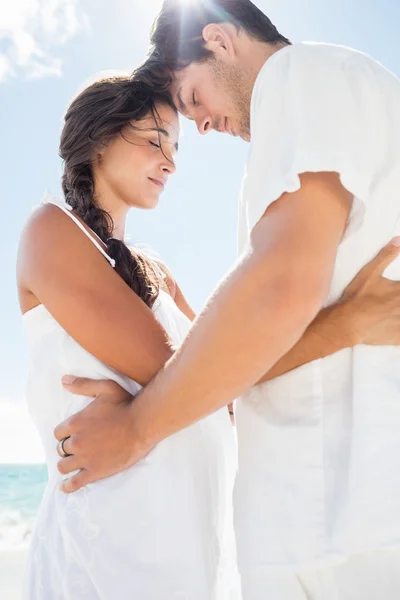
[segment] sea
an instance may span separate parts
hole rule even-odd
[[[0,465],[0,550],[14,550],[27,547],[29,543],[35,518],[42,498],[47,481],[47,469],[45,465]]]

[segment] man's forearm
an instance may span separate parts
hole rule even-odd
[[[337,304],[322,310],[306,330],[298,342],[260,379],[258,383],[262,383],[271,380],[303,365],[313,361],[333,354],[345,348],[354,346],[361,341],[357,337],[355,328],[351,327],[352,315],[346,304]]]
[[[304,298],[306,286],[295,290],[284,276],[273,273],[265,277],[265,258],[257,263],[257,259],[249,257],[226,279],[193,327],[182,347],[170,360],[155,378],[136,398],[132,405],[132,420],[135,431],[149,447],[227,404],[257,382],[268,369],[297,342],[318,310],[317,303]]]

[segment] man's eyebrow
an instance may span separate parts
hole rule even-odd
[[[193,121],[194,119],[188,115],[187,107],[182,98],[182,87],[184,86],[181,86],[177,93],[178,104],[179,106],[179,110],[188,120]]]
[[[168,131],[162,128],[150,128],[149,131],[154,131],[165,136],[167,138],[171,137],[170,136]],[[177,142],[175,145],[177,151],[179,146]]]
[[[182,98],[182,87],[184,86],[181,86],[178,91],[177,93],[177,97],[179,106],[179,110],[184,114],[187,112],[187,108]]]

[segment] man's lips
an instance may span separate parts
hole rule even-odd
[[[216,130],[219,131],[221,133],[227,133],[232,136],[233,135],[231,130],[229,126],[228,119],[226,116],[223,121],[223,125],[221,128],[221,126]]]
[[[231,129],[229,125],[228,118],[225,118],[225,129],[226,133],[227,133],[232,136],[233,136],[232,130]]]
[[[156,179],[149,177],[148,179],[156,185],[162,189],[164,189],[165,185],[166,182],[162,181],[163,180]]]
[[[225,117],[222,122],[222,124],[220,120],[217,121],[218,124],[216,128],[214,129],[220,133],[226,133],[227,131],[227,126],[226,128],[227,122],[227,118]]]

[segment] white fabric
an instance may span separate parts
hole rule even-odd
[[[254,388],[238,402],[237,421],[239,452],[239,469],[235,491],[235,516],[240,573],[257,588],[257,580],[274,571],[299,572],[345,561],[350,556],[383,548],[400,548],[400,347],[357,346],[305,365],[274,380]],[[297,44],[278,52],[266,62],[257,80],[252,98],[251,127],[252,140],[241,197],[239,224],[239,253],[243,252],[249,240],[250,233],[269,205],[285,193],[299,189],[299,174],[308,171],[338,171],[344,185],[355,197],[346,236],[339,248],[327,304],[334,302],[357,273],[400,229],[400,81],[366,55],[345,48],[321,44]],[[385,275],[400,280],[400,260],[396,260]]]
[[[384,600],[398,600],[400,596],[400,553],[396,551],[381,551],[369,554],[356,555],[343,563],[315,571],[306,571],[299,574],[285,573],[264,573],[259,575],[256,586],[253,579],[244,579],[242,583],[244,596],[248,600]]]
[[[27,400],[44,445],[49,473],[49,481],[39,513],[31,545],[24,600],[185,600],[237,600],[239,594],[234,565],[234,550],[231,497],[235,467],[235,444],[228,411],[224,409],[165,440],[140,463],[124,472],[89,486],[69,496],[58,491],[61,478],[56,467],[58,459],[53,431],[56,425],[88,404],[91,400],[70,394],[61,387],[61,377],[66,373],[98,379],[111,378],[135,395],[140,386],[118,373],[92,356],[64,331],[42,304],[26,314],[24,320],[30,348],[31,366],[27,389]],[[177,347],[190,329],[190,322],[180,311],[170,296],[161,291],[153,312]]]

